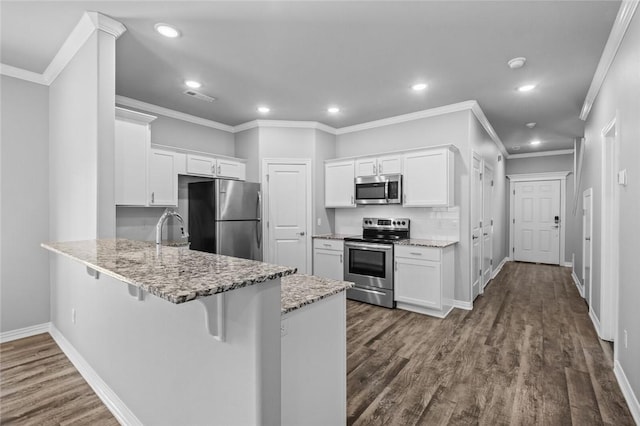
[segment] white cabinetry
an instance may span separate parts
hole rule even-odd
[[[229,159],[218,158],[201,155],[186,154],[186,174],[190,175],[225,178],[244,180],[246,177],[246,165],[241,162]]]
[[[402,246],[396,245],[394,259],[394,297],[398,308],[439,317],[445,317],[452,308],[454,284],[454,251],[453,246],[442,248],[411,246]]]
[[[148,194],[147,189],[147,165],[150,142],[150,131],[149,124],[157,117],[120,108],[116,108],[115,133],[115,205],[134,206],[146,206]]]
[[[375,158],[364,158],[356,160],[356,176],[358,177],[373,176],[387,174],[402,174],[402,155],[389,155]]]
[[[326,278],[342,281],[344,274],[344,267],[343,258],[344,248],[343,241],[337,240],[322,239],[316,238],[314,242],[313,271],[313,275]]]
[[[404,155],[403,194],[403,207],[448,207],[454,205],[454,154],[449,148],[441,148],[408,153]]]
[[[217,159],[217,168],[216,173],[218,177],[235,179],[242,180],[246,180],[246,164],[232,160],[226,159]]]
[[[149,191],[150,195],[149,202],[149,206],[177,206],[177,171],[175,165],[175,153],[168,151],[156,149],[150,149],[149,166]]]
[[[206,176],[211,177],[215,176],[216,168],[215,158],[191,154],[187,154],[187,159],[186,168],[187,174],[191,175]]]
[[[354,175],[354,160],[330,162],[325,164],[325,208],[344,207],[355,207],[354,190],[355,190]]]

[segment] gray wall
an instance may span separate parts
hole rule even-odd
[[[324,206],[325,179],[324,174],[324,161],[328,159],[335,158],[336,144],[336,136],[320,130],[315,130],[315,135],[314,160],[313,164],[314,172],[314,211],[313,234],[331,233],[335,228],[335,209],[326,209]],[[321,223],[317,224],[319,218]]]
[[[48,322],[50,314],[49,275],[48,253],[38,246],[49,239],[49,196],[48,177],[49,100],[48,87],[9,77],[0,76],[2,111],[1,115],[0,198],[0,304],[0,332],[10,331]]]
[[[601,131],[615,116],[621,169],[627,169],[629,184],[620,188],[620,228],[619,309],[616,351],[618,359],[636,397],[640,398],[640,313],[637,306],[640,299],[640,286],[637,281],[640,276],[640,263],[637,258],[640,251],[640,223],[637,217],[640,210],[640,128],[638,121],[640,114],[640,13],[636,12],[586,122],[583,178],[579,189],[580,194],[589,187],[593,187],[593,228],[592,241],[594,249],[593,256],[593,283],[594,295],[599,297],[601,284],[600,274],[601,270],[600,254],[601,238],[601,176],[602,146]],[[623,346],[623,329],[628,331],[628,349]],[[596,315],[600,318],[599,304],[593,303]],[[577,236],[575,244],[581,244]]]
[[[581,276],[581,253],[582,247],[580,243],[580,238],[582,231],[582,212],[581,205],[574,216],[573,210],[574,190],[574,182],[573,175],[568,175],[566,182],[566,207],[565,230],[565,262],[572,262],[572,257],[575,253],[577,265],[573,265],[578,276]],[[506,163],[507,175],[518,174],[553,172],[568,171],[573,173],[573,154],[564,155],[537,157],[508,159]],[[507,203],[507,213],[509,207]],[[579,201],[581,203],[581,197]]]
[[[252,182],[260,182],[260,176],[259,172],[260,168],[259,164],[260,160],[259,149],[259,129],[258,127],[236,133],[235,136],[235,157],[247,159],[246,168],[246,180]]]

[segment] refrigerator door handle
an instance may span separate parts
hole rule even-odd
[[[256,217],[257,217],[256,224],[256,235],[258,248],[261,248],[262,236],[261,212],[261,208],[262,202],[261,195],[260,191],[258,191],[257,196],[258,197],[256,210],[257,208]]]

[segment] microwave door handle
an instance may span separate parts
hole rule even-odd
[[[384,183],[384,197],[387,202],[389,201],[389,180],[385,180]]]

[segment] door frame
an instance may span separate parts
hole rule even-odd
[[[261,177],[261,191],[263,195],[262,206],[262,228],[264,237],[263,240],[263,259],[268,262],[270,258],[269,248],[271,243],[271,233],[267,224],[269,220],[269,213],[268,209],[269,203],[269,184],[267,176],[269,166],[277,164],[286,165],[305,165],[307,170],[306,175],[306,188],[307,192],[306,209],[307,213],[306,216],[305,237],[307,245],[306,254],[306,268],[308,274],[312,274],[312,254],[313,250],[310,232],[312,228],[312,221],[314,193],[311,178],[313,174],[311,159],[305,158],[263,158],[262,162]]]
[[[600,337],[605,340],[615,340],[617,327],[618,307],[619,271],[619,215],[615,213],[619,210],[619,190],[616,178],[620,163],[618,153],[619,147],[617,125],[616,127],[617,117],[615,116],[601,131],[602,144],[601,181],[601,225],[600,229],[601,249],[600,260],[601,264],[600,285]]]
[[[481,282],[481,289],[480,294],[483,294],[486,287],[492,279],[494,269],[493,262],[493,249],[494,227],[493,223],[494,219],[494,214],[493,207],[495,207],[494,199],[495,193],[492,182],[491,185],[491,196],[490,198],[492,206],[492,215],[490,219],[491,245],[489,256],[490,256],[490,272],[489,277],[485,283],[484,280],[484,266],[483,269],[483,276]],[[484,192],[485,188],[484,184],[487,176],[487,169],[491,171],[493,181],[495,178],[495,173],[493,167],[487,162],[483,160],[482,174],[482,205],[483,231],[486,224],[484,223],[485,201],[485,194]],[[484,249],[484,237],[481,250],[483,262],[485,257]]]
[[[484,162],[482,157],[477,151],[471,151],[471,158],[469,178],[470,180],[469,203],[469,248],[469,259],[470,297],[472,305],[477,297],[483,294],[483,288],[482,284],[483,276],[480,274],[478,285],[478,295],[474,297],[473,290],[474,277],[477,277],[477,272],[474,267],[473,262],[473,233],[474,225],[472,222],[474,205],[475,185],[473,169],[473,164],[474,160],[478,160],[480,173],[480,222],[482,222],[483,216],[483,182]],[[482,272],[483,248],[482,240],[479,245],[479,265]],[[479,238],[482,239],[482,226],[480,226],[480,234]]]
[[[587,188],[583,193],[583,223],[582,246],[582,285],[585,298],[591,311],[592,302],[591,295],[592,297],[593,275],[593,188]],[[590,285],[588,291],[585,288],[586,262],[585,261],[586,257],[585,248],[585,240],[586,216],[584,213],[584,200],[588,195],[590,198],[590,205],[591,217],[589,235],[591,235],[591,251],[589,259],[590,269],[590,274],[589,281]]]
[[[522,182],[542,181],[551,180],[560,180],[560,233],[559,266],[568,266],[565,261],[565,248],[566,228],[565,224],[566,214],[566,180],[571,171],[560,171],[558,172],[532,173],[524,174],[512,174],[506,176],[510,180],[509,189],[509,259],[513,261],[515,233],[515,199],[514,195],[515,187],[515,183]]]

